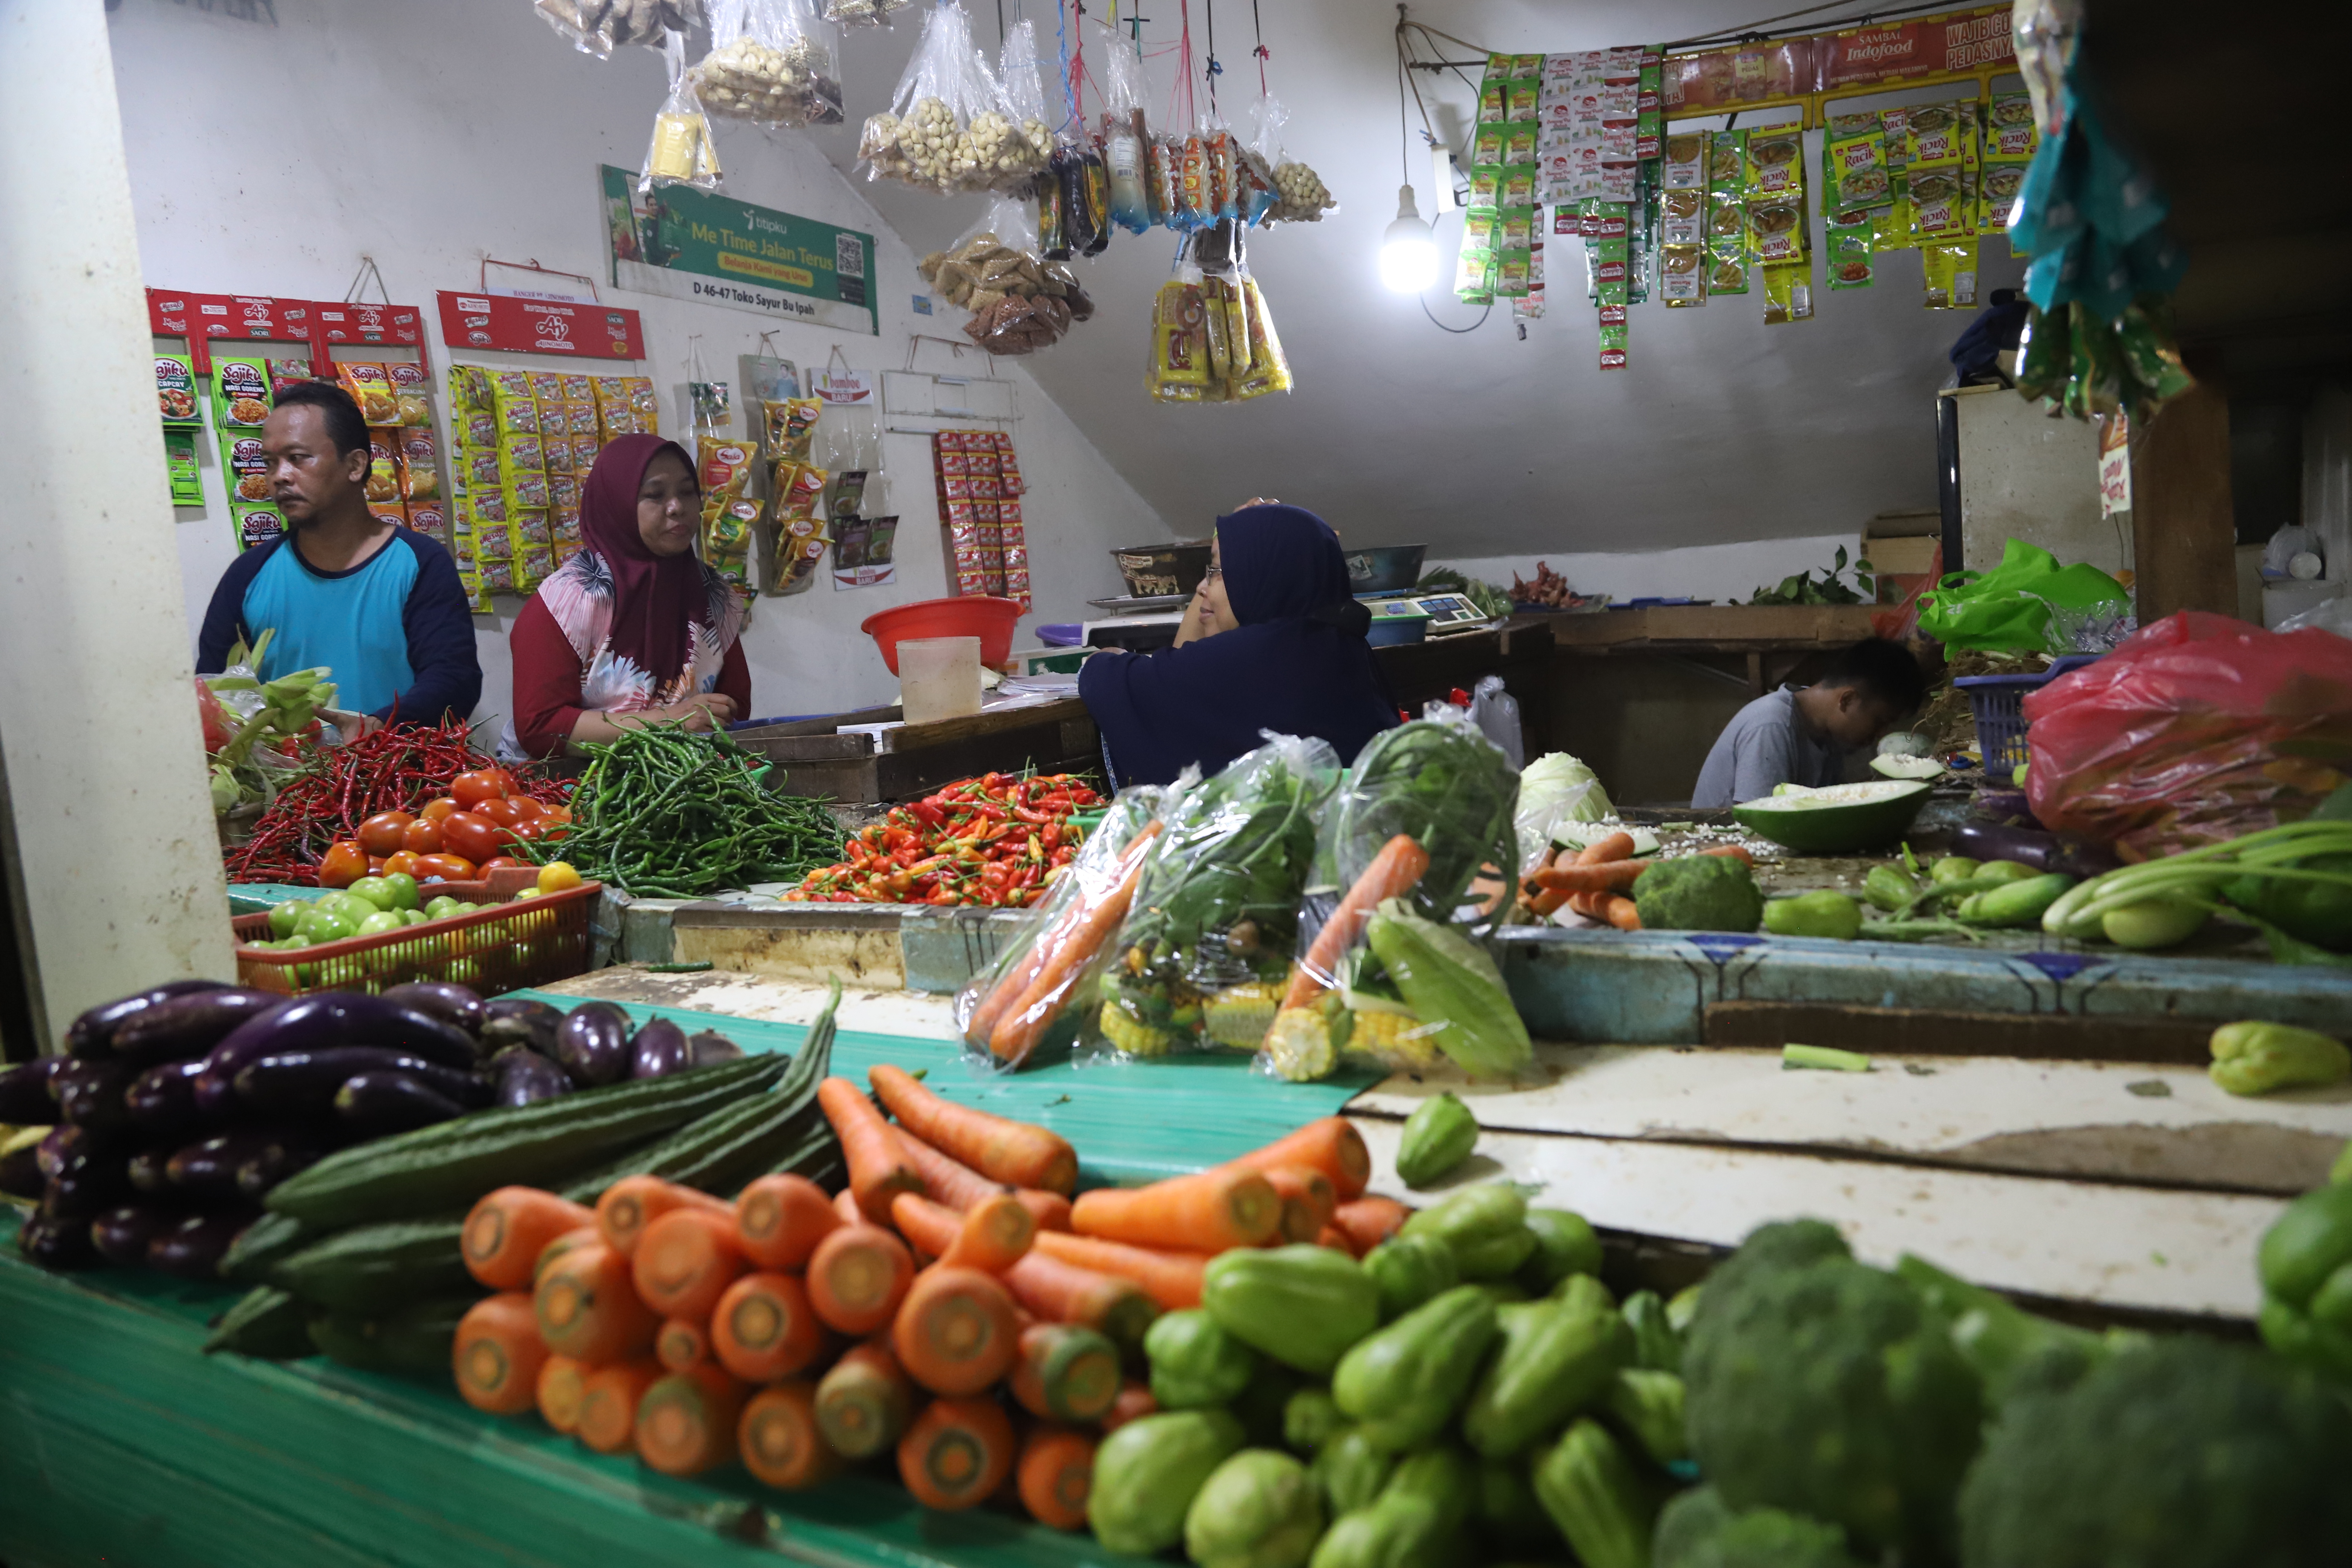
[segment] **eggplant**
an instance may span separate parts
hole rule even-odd
[[[485,1045],[498,1047],[510,1044],[526,1046],[544,1056],[553,1056],[556,1034],[565,1016],[562,1011],[546,1003],[528,999],[497,998],[485,1003],[485,1020],[480,1032]]]
[[[0,1154],[0,1195],[35,1201],[39,1197],[46,1180],[39,1168],[38,1156],[40,1139],[11,1142]]]
[[[729,1037],[714,1030],[707,1029],[688,1037],[690,1065],[698,1067],[741,1058],[744,1054],[742,1048]]]
[[[204,1068],[201,1058],[162,1062],[142,1072],[124,1090],[124,1101],[132,1128],[144,1135],[163,1136],[183,1133],[202,1124],[206,1119],[197,1101],[196,1086]]]
[[[690,1046],[681,1027],[670,1020],[656,1017],[638,1029],[630,1043],[630,1077],[634,1079],[658,1078],[685,1068],[692,1063]]]
[[[19,1233],[19,1246],[26,1257],[37,1265],[55,1270],[90,1267],[100,1261],[92,1243],[88,1219],[66,1219],[37,1214],[26,1220]]]
[[[67,1064],[68,1058],[47,1057],[0,1069],[0,1124],[23,1126],[44,1124],[54,1121],[57,1107],[50,1086],[53,1076]]]
[[[2116,869],[2122,862],[2103,849],[2043,830],[2010,826],[1995,823],[1973,821],[1962,824],[1955,832],[1951,853],[1984,861],[2014,860],[2043,872],[2062,872],[2084,879]]]
[[[195,1199],[228,1199],[237,1195],[236,1173],[246,1162],[263,1152],[271,1142],[287,1135],[275,1131],[257,1130],[215,1135],[176,1150],[166,1162],[165,1170],[170,1190]]]
[[[127,1175],[127,1162],[115,1161],[89,1164],[77,1171],[50,1177],[44,1187],[39,1213],[58,1217],[86,1220],[131,1196]]]
[[[182,980],[170,983],[86,1010],[68,1025],[64,1040],[66,1054],[77,1058],[102,1057],[110,1053],[113,1033],[126,1019],[173,997],[227,988],[225,983],[205,980]]]
[[[493,1065],[496,1075],[495,1104],[503,1107],[516,1107],[563,1095],[572,1090],[572,1079],[560,1066],[528,1047],[513,1047],[501,1053]]]
[[[480,995],[469,987],[450,982],[412,982],[390,987],[381,994],[383,1000],[453,1025],[478,1042],[487,1019],[486,1005]]]
[[[62,1174],[73,1174],[121,1154],[120,1141],[79,1126],[59,1126],[52,1128],[37,1146],[37,1165],[44,1180]]]
[[[341,1047],[271,1055],[248,1063],[235,1078],[238,1101],[250,1110],[274,1114],[323,1113],[341,1082],[356,1073],[372,1070],[410,1071],[435,1083],[442,1093],[463,1103],[471,1100],[488,1104],[489,1090],[468,1073],[453,1071],[424,1058],[394,1050],[365,1047]]]
[[[123,1093],[141,1069],[129,1062],[71,1060],[55,1073],[50,1086],[58,1114],[66,1122],[104,1131],[126,1130],[131,1123]]]
[[[128,1162],[126,1171],[131,1187],[140,1194],[152,1196],[164,1194],[173,1190],[168,1173],[168,1162],[176,1150],[173,1145],[158,1145],[135,1153]]]
[[[472,1067],[476,1058],[475,1042],[464,1031],[446,1022],[370,994],[327,993],[302,997],[248,1020],[222,1039],[206,1058],[207,1085],[200,1087],[200,1101],[219,1091],[211,1086],[223,1079],[233,1080],[246,1066],[263,1058],[339,1047],[368,1047],[401,1052],[459,1070]]]
[[[110,1262],[128,1267],[143,1266],[151,1242],[182,1222],[184,1216],[178,1212],[134,1202],[107,1210],[89,1223],[90,1237],[97,1252]]]
[[[257,1217],[247,1209],[189,1216],[163,1232],[149,1244],[145,1261],[151,1268],[185,1279],[215,1280],[219,1261],[239,1233]]]
[[[465,1109],[412,1073],[397,1070],[374,1070],[353,1075],[336,1092],[333,1102],[337,1115],[354,1127],[373,1135],[406,1131],[449,1120],[463,1114]]]
[[[631,1026],[625,1011],[608,1002],[589,1002],[570,1012],[557,1030],[552,1056],[580,1087],[593,1087],[616,1082],[629,1075],[631,1065]]]
[[[114,1058],[146,1065],[204,1057],[234,1029],[250,1019],[285,1005],[289,999],[280,994],[239,987],[227,988],[171,998],[145,1009],[123,1021],[111,1037],[110,1053]]]
[[[272,1141],[237,1165],[234,1179],[238,1192],[247,1198],[258,1203],[275,1185],[315,1163],[324,1152],[316,1141],[286,1136]]]

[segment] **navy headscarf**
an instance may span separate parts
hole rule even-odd
[[[1347,763],[1373,735],[1398,723],[1396,707],[1363,634],[1370,616],[1352,597],[1339,538],[1321,519],[1299,507],[1271,505],[1244,508],[1217,520],[1223,580],[1237,628],[1188,645],[1150,654],[1097,653],[1081,668],[1080,691],[1101,731],[1119,785],[1170,783],[1189,763],[1207,775],[1262,743],[1260,731],[1323,738]]]

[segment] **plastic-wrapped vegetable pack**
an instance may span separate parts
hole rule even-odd
[[[1271,1021],[1291,963],[1299,896],[1313,860],[1319,815],[1337,781],[1339,761],[1326,742],[1267,733],[1265,742],[1187,794],[1168,810],[1165,829],[1148,858],[1135,898],[1104,973],[1095,1027],[1108,1045],[1131,1055],[1152,1056],[1207,1046],[1255,1050]]]
[[[706,112],[746,120],[766,127],[793,128],[842,122],[842,92],[832,26],[819,19],[811,0],[708,0],[713,47],[689,74],[689,81]]]
[[[560,34],[582,51],[605,59],[614,47],[633,44],[659,47],[664,32],[685,32],[691,19],[691,7],[681,0],[535,0],[534,9]]]
[[[668,69],[671,89],[657,115],[640,179],[640,191],[658,185],[681,184],[713,192],[720,187],[721,171],[706,115],[685,64],[683,35],[674,31],[666,35],[662,47]]]
[[[894,94],[892,110],[870,116],[862,130],[859,153],[871,178],[887,178],[943,194],[987,189],[1013,168],[1034,161],[1034,151],[1008,117],[1002,91],[974,46],[969,17],[961,5],[940,5],[927,16],[923,33]]]
[[[963,330],[980,347],[997,354],[1028,353],[1059,340],[1073,322],[1091,317],[1094,305],[1066,265],[1045,260],[1036,248],[1033,225],[1020,201],[1000,197],[978,223],[946,251],[931,253],[918,265],[919,275],[951,302],[972,312]]]
[[[995,962],[958,993],[952,1010],[970,1054],[1001,1070],[1014,1070],[1047,1046],[1066,1047],[1076,1040],[1081,1020],[1096,998],[1099,971],[1133,899],[1146,857],[1161,830],[1161,812],[1196,781],[1190,771],[1167,790],[1146,786],[1122,791],[1044,901],[1034,907],[1020,937],[1007,944]]]

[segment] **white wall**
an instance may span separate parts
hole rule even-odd
[[[1832,565],[1837,549],[1845,548],[1850,563],[1862,553],[1859,534],[1832,534],[1637,552],[1563,552],[1452,560],[1428,559],[1426,566],[1448,565],[1468,576],[1508,588],[1514,574],[1532,582],[1539,560],[1581,594],[1601,594],[1618,600],[1645,596],[1684,596],[1722,603],[1746,601],[1758,587],[1774,587],[1785,577],[1800,572],[1822,573]]]
[[[173,0],[125,0],[110,26],[145,280],[174,289],[341,299],[364,252],[375,258],[395,301],[425,307],[436,369],[449,363],[432,306],[436,289],[476,289],[484,255],[595,273],[604,252],[595,174],[599,163],[638,167],[665,84],[659,57],[634,47],[604,63],[572,50],[518,0],[297,0],[277,6],[278,27],[236,21]],[[682,429],[671,389],[685,379],[688,333],[726,379],[764,330],[803,369],[823,365],[836,342],[854,369],[904,368],[911,332],[954,335],[955,318],[916,314],[915,255],[804,138],[721,122],[719,136],[730,195],[876,234],[879,338],[776,322],[758,313],[605,289],[605,299],[643,311],[652,374],[664,392],[666,434]],[[888,700],[896,685],[857,623],[883,607],[949,593],[924,438],[891,435],[884,454],[900,523],[897,584],[840,593],[826,580],[797,596],[759,600],[745,641],[760,714],[821,711]],[[1030,490],[1024,504],[1038,620],[1079,620],[1086,598],[1120,591],[1108,549],[1169,535],[1161,521],[1017,364],[999,360],[995,373],[1021,383],[1014,436]],[[192,626],[235,551],[214,448],[205,447],[207,506],[183,511],[178,535]],[[499,597],[497,616],[476,620],[485,680],[481,714],[504,714],[512,696],[505,635],[520,600]],[[925,343],[919,364],[941,369],[948,351]],[[986,360],[970,353],[963,373],[986,374]]]

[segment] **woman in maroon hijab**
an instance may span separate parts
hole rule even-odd
[[[518,616],[509,635],[515,711],[501,753],[547,757],[571,745],[611,741],[635,719],[673,720],[691,730],[720,729],[750,707],[750,677],[738,639],[744,612],[737,591],[691,552],[700,517],[700,493],[691,461],[678,445],[648,434],[616,437],[600,451],[583,491],[583,550],[543,582]]]

